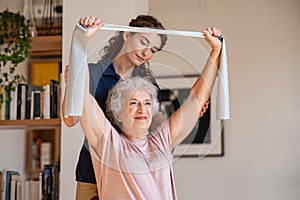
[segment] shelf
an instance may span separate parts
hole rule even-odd
[[[57,35],[55,36],[44,36],[32,37],[31,40],[31,44],[30,44],[32,48],[29,50],[29,54],[31,58],[40,57],[61,57],[62,55],[62,37],[61,35]]]
[[[26,129],[39,128],[60,127],[61,123],[61,119],[59,118],[55,118],[57,119],[39,119],[33,120],[29,119],[23,120],[0,120],[0,130],[7,129]]]

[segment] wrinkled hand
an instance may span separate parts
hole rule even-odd
[[[213,27],[209,28],[207,28],[202,31],[205,36],[205,39],[211,47],[213,51],[220,51],[221,49],[222,43],[219,37],[222,36],[222,32],[219,28]]]
[[[88,31],[87,36],[86,34],[86,39],[90,39],[94,34],[97,30],[98,30],[103,26],[104,26],[105,23],[100,20],[100,19],[96,17],[92,17],[93,16],[89,17],[86,17],[80,18],[79,22],[83,27],[88,28],[89,28]]]
[[[210,98],[204,105],[201,110],[199,114],[199,117],[202,117],[206,111],[209,105],[210,101]]]

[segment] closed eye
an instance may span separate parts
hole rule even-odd
[[[137,105],[137,102],[133,101],[132,102],[131,100],[130,105]]]
[[[158,52],[160,50],[154,47],[152,49],[151,47],[151,52],[154,53]]]
[[[150,105],[148,106],[152,105],[150,101],[148,101],[144,103],[146,104],[144,105]]]
[[[149,46],[150,42],[147,38],[143,37],[140,39],[141,44],[144,46],[150,47]],[[154,46],[150,48],[151,52],[154,53],[155,53],[161,49],[158,49],[158,48]]]

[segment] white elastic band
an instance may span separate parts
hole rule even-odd
[[[74,31],[71,46],[69,66],[68,79],[68,84],[66,88],[66,93],[65,116],[82,116],[84,85],[85,73],[87,66],[87,49],[86,45],[85,34],[89,31],[78,23]],[[228,71],[226,50],[225,39],[223,38],[221,55],[220,62],[220,68],[218,76],[218,80],[217,103],[216,107],[217,119],[230,119],[229,85],[228,82]],[[144,28],[140,28],[128,26],[116,25],[111,24],[107,24],[100,29],[102,30],[107,30],[122,31],[137,32],[150,33],[163,34],[204,38],[203,33],[199,32],[183,31],[167,30]]]
[[[146,28],[136,27],[121,25],[109,24],[105,24],[105,25],[101,27],[101,30],[123,31],[131,32],[148,33],[162,34],[169,35],[185,36],[190,37],[194,37],[205,38],[204,34],[201,32],[187,31],[177,30],[173,30],[167,29],[169,30],[162,29]]]

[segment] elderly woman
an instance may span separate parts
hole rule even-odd
[[[121,128],[121,133],[120,135],[107,119],[95,100],[89,92],[89,73],[86,73],[83,113],[79,120],[89,143],[92,152],[99,196],[101,200],[110,199],[176,199],[176,194],[172,166],[172,151],[184,138],[188,136],[195,124],[199,116],[201,109],[205,104],[209,97],[218,71],[221,48],[221,41],[217,38],[222,35],[220,30],[216,28],[208,28],[203,31],[207,41],[212,49],[207,62],[203,70],[192,88],[192,91],[182,106],[153,130],[149,133],[149,129],[153,116],[158,109],[157,95],[156,87],[148,81],[142,78],[128,78],[120,81],[110,92],[110,96],[107,104],[109,115]]]
[[[159,34],[147,34],[118,31],[114,36],[110,38],[108,43],[100,52],[101,58],[95,63],[89,63],[90,85],[90,93],[92,94],[103,111],[106,112],[106,103],[109,90],[121,79],[127,76],[151,77],[153,84],[159,88],[154,77],[150,67],[149,62],[165,45],[167,40],[167,36]],[[85,139],[81,148],[76,168],[76,179],[77,183],[76,200],[89,200],[93,197],[98,196],[95,173],[94,173],[92,161],[87,140]],[[158,29],[164,29],[164,28],[160,21],[154,17],[149,15],[140,15],[130,21],[129,26],[136,27],[150,27]],[[90,30],[85,38],[87,41],[94,36],[95,32],[102,26],[103,22],[97,17],[84,17],[79,20],[80,25]],[[77,121],[71,116],[62,119],[69,128],[75,125]],[[159,111],[153,118],[152,126],[154,127],[162,121],[162,115]],[[159,92],[157,98],[160,98]],[[66,71],[69,69],[66,66]]]

